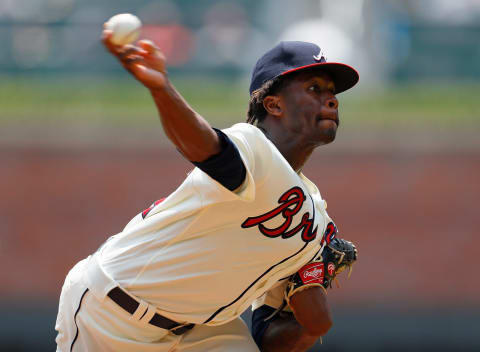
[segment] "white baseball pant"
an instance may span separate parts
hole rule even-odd
[[[94,255],[77,263],[67,276],[60,296],[59,309],[55,329],[59,332],[56,338],[57,352],[101,351],[110,352],[134,351],[143,352],[212,352],[220,351],[239,352],[259,351],[249,332],[247,327],[242,320],[238,318],[224,325],[216,326],[197,325],[192,329],[181,335],[175,335],[169,331],[147,323],[155,310],[148,311],[142,319],[130,314],[110,299],[106,293],[117,284],[98,275]]]

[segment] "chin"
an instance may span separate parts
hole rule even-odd
[[[335,140],[337,129],[336,127],[330,127],[332,128],[328,128],[322,131],[322,137],[321,139],[323,143],[321,144],[327,144],[331,143]]]
[[[329,120],[323,120],[319,122],[319,123],[315,138],[318,143],[318,145],[323,145],[331,143],[335,140],[336,135],[338,127],[337,123],[333,121]]]

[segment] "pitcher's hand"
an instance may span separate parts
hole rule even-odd
[[[166,71],[165,56],[154,43],[148,40],[141,40],[135,45],[126,45],[122,46],[114,45],[109,39],[113,33],[108,30],[104,30],[102,34],[102,42],[110,53],[118,59],[124,68],[128,71],[138,80],[144,85],[151,90],[155,90],[164,88],[168,80]]]

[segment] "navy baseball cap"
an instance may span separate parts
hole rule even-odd
[[[290,73],[309,68],[316,67],[329,74],[335,84],[335,94],[340,93],[354,86],[359,81],[359,74],[355,69],[348,65],[335,62],[328,62],[320,47],[315,44],[301,41],[282,41],[272,49],[263,55],[257,62],[253,70],[250,88],[250,95],[256,90],[260,88],[264,83],[279,76],[286,75]]]

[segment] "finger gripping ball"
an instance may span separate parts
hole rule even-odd
[[[138,38],[142,24],[139,18],[131,14],[125,13],[123,14],[118,14],[110,18],[105,24],[105,29],[112,31],[112,35],[110,38],[111,42],[116,45],[124,45],[129,44],[133,42]]]

